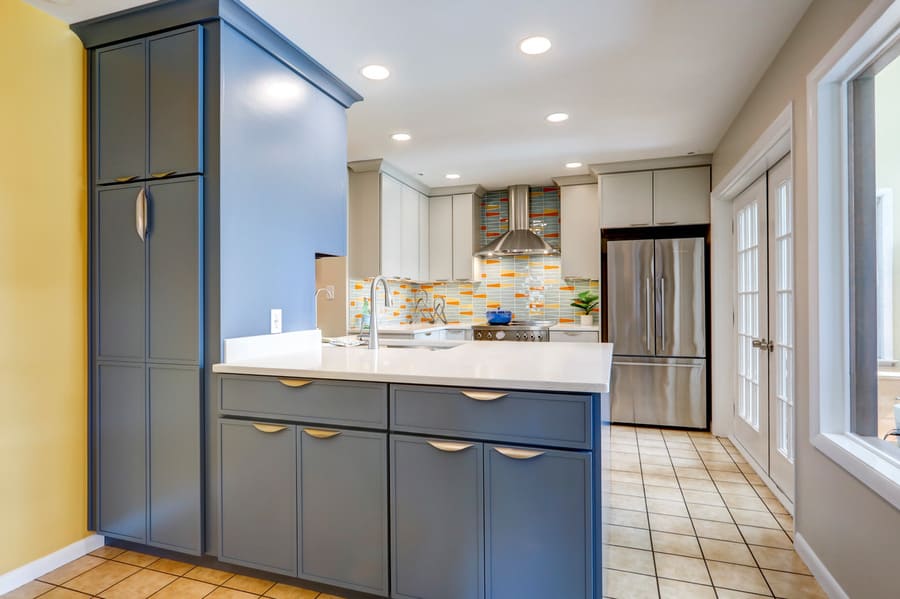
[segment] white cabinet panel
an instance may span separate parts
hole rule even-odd
[[[595,331],[557,331],[551,330],[550,335],[550,342],[571,342],[594,343],[599,343],[599,332]]]
[[[601,211],[601,223],[604,228],[629,227],[636,226],[650,226],[653,221],[653,175],[651,171],[623,173],[604,175],[599,176]]]
[[[419,253],[420,249],[419,230],[419,195],[417,191],[401,184],[401,192],[402,196],[401,211],[399,219],[401,223],[400,235],[401,243],[401,277],[409,279],[419,279]],[[383,243],[390,243],[390,240],[383,240]]]
[[[453,278],[453,205],[452,196],[438,196],[430,198],[429,203],[429,275],[431,281],[445,281]]]
[[[561,230],[561,270],[563,278],[582,278],[599,279],[600,271],[599,263],[600,245],[600,204],[597,184],[566,186],[561,188],[560,222]]]
[[[458,280],[472,280],[474,276],[474,267],[473,254],[476,249],[477,239],[475,230],[478,220],[477,215],[479,211],[478,199],[475,195],[471,194],[460,194],[452,196],[453,209],[452,221],[453,255],[452,261],[453,279]]]
[[[710,166],[653,171],[654,207],[654,225],[703,224],[709,223],[710,179]]]
[[[418,273],[415,278],[420,281],[426,281],[430,280],[430,249],[429,245],[430,231],[430,221],[429,198],[423,194],[417,192],[418,198],[418,212],[419,216],[418,239]]]
[[[404,239],[403,235],[404,219],[404,187],[401,183],[389,176],[381,175],[381,237],[380,241],[381,249],[381,258],[380,273],[369,274],[368,276],[383,274],[389,277],[404,277]]]

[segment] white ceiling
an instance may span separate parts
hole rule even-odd
[[[565,170],[564,162],[595,163],[713,152],[723,133],[812,0],[454,0],[242,0],[248,6],[366,97],[349,110],[349,160],[383,158],[432,186],[479,183],[493,189],[516,183],[546,183],[555,175],[586,173],[588,168]],[[141,0],[26,0],[70,23],[146,2]],[[530,35],[547,35],[554,45],[546,55],[526,56],[517,51],[518,41]],[[358,70],[368,63],[381,63],[391,68],[391,78],[379,82],[363,79]],[[559,110],[572,115],[566,123],[550,124],[543,117]],[[412,142],[394,142],[389,135],[397,130],[412,133]],[[461,173],[459,181],[446,181],[444,173]]]

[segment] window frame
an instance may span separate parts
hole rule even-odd
[[[852,433],[853,383],[851,364],[854,358],[851,345],[855,322],[851,317],[852,270],[851,249],[851,173],[850,83],[900,40],[900,2],[874,0],[807,77],[807,120],[809,236],[808,240],[809,346],[810,441],[812,445],[895,507],[900,509],[900,461],[871,440]]]

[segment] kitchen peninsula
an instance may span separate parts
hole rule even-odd
[[[226,341],[225,362],[213,366],[218,414],[219,560],[383,597],[451,597],[458,598],[546,596],[601,597],[601,531],[603,448],[608,425],[611,344],[495,344],[474,342],[423,344],[371,349],[322,345],[316,333],[303,332]]]

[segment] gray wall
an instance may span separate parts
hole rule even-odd
[[[815,0],[797,26],[721,140],[713,158],[713,186],[717,185],[789,102],[793,102],[794,187],[796,202],[796,303],[798,348],[796,356],[797,378],[797,452],[796,527],[841,586],[852,599],[872,599],[897,596],[897,565],[900,561],[900,512],[814,448],[809,442],[809,349],[803,342],[808,339],[810,292],[806,279],[809,226],[807,176],[806,76],[867,6],[868,0]]]
[[[269,309],[283,308],[283,331],[314,328],[315,254],[345,255],[347,218],[346,117],[344,108],[231,27],[222,24],[221,143],[221,337],[226,338],[269,333]]]

